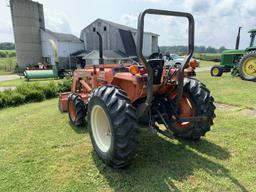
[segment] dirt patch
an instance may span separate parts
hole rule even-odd
[[[224,111],[233,111],[241,109],[240,107],[226,104],[220,103],[214,103],[216,107],[217,108]]]
[[[244,109],[240,111],[240,114],[247,116],[249,116],[256,117],[256,110],[246,109]]]
[[[202,67],[200,68],[196,68],[196,72],[201,72],[210,71],[211,69],[211,67]]]
[[[256,117],[256,109],[242,109],[242,108],[237,106],[231,105],[220,103],[215,103],[216,108],[217,108],[223,111],[239,111],[239,114],[246,116]]]
[[[0,78],[0,82],[3,81],[13,80],[18,79],[21,77],[17,75],[1,75]]]

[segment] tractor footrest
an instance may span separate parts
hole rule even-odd
[[[166,130],[162,130],[158,128],[156,128],[157,132],[158,132],[163,135],[167,137],[172,139],[173,138],[174,138],[173,132],[168,129]]]
[[[207,117],[203,116],[197,116],[193,117],[184,117],[177,119],[177,122],[181,123],[186,122],[196,122],[207,121]]]

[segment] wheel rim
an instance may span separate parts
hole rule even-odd
[[[214,75],[217,75],[219,73],[219,69],[217,68],[213,68],[213,71],[212,71]]]
[[[70,105],[68,107],[71,120],[74,121],[76,120],[76,112],[74,103],[71,101],[70,101],[68,105]]]
[[[256,58],[248,58],[243,64],[243,68],[242,66],[243,72],[244,74],[249,77],[256,77]]]
[[[92,110],[91,115],[91,127],[93,136],[96,143],[96,144],[102,152],[107,152],[109,149],[111,145],[111,137],[112,133],[111,132],[110,123],[108,118],[107,115],[102,107],[98,105],[95,105]]]
[[[183,96],[180,101],[179,106],[179,118],[186,117],[192,117],[194,113],[194,112],[193,108],[192,103],[187,96],[183,95]],[[178,128],[182,128],[182,129],[186,128],[191,125],[191,122],[184,122],[180,123],[176,123],[175,122],[174,127]]]

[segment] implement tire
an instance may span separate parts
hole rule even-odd
[[[73,93],[71,93],[68,98],[67,108],[68,114],[71,124],[78,127],[83,125],[85,121],[86,112],[86,108],[84,103],[80,95]]]
[[[88,126],[91,140],[94,148],[98,156],[102,159],[104,163],[114,168],[122,168],[130,165],[135,156],[138,142],[137,140],[138,132],[136,116],[136,110],[131,104],[129,99],[124,91],[116,87],[112,86],[102,86],[93,91],[88,104]]]
[[[208,119],[206,121],[196,122],[188,122],[183,124],[175,123],[170,127],[173,132],[175,137],[179,137],[181,138],[195,140],[199,140],[201,136],[205,136],[206,132],[210,131],[210,128],[213,124],[213,119],[216,117],[214,112],[216,107],[213,105],[214,100],[209,91],[204,84],[199,81],[195,79],[184,79],[184,95],[180,103],[179,109],[181,117],[196,116],[204,116]]]

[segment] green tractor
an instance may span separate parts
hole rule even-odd
[[[250,35],[251,38],[249,47],[244,50],[239,50],[240,35],[241,27],[239,27],[236,43],[236,46],[235,50],[227,50],[222,52],[220,65],[216,65],[211,68],[211,76],[218,77],[223,76],[221,75],[225,72],[230,72],[234,76],[239,76],[244,80],[252,81],[256,81],[256,33],[256,29],[253,29],[249,31]]]

